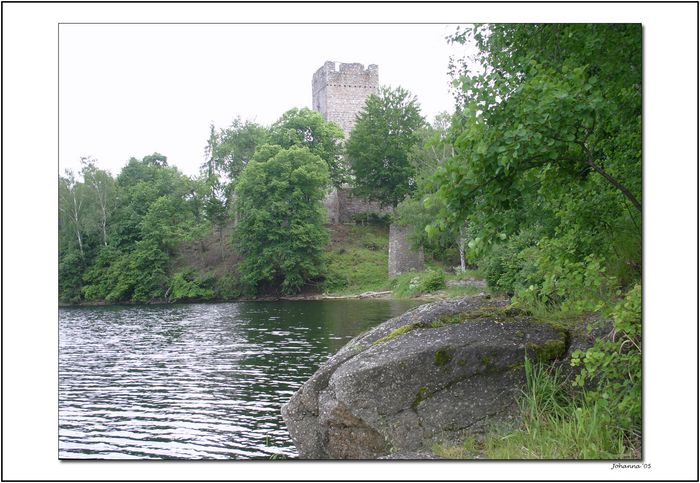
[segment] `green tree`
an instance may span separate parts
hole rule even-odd
[[[217,174],[227,194],[232,194],[240,175],[247,164],[252,158],[257,147],[267,142],[269,134],[268,129],[252,121],[242,121],[238,116],[230,126],[217,132],[214,126],[210,125],[210,135],[205,152],[206,160],[203,170],[208,178]]]
[[[132,157],[116,178],[116,189],[119,202],[112,216],[112,229],[115,246],[122,248],[128,248],[143,237],[140,226],[142,220],[154,202],[162,197],[168,198],[175,204],[173,211],[185,214],[189,216],[197,216],[198,205],[197,199],[192,196],[193,189],[192,182],[175,168],[167,165],[167,157],[156,154],[138,160]]]
[[[415,167],[411,161],[411,154],[420,141],[418,130],[425,124],[416,98],[403,88],[392,89],[384,87],[378,93],[369,96],[362,111],[358,114],[356,123],[345,146],[355,179],[355,192],[378,202],[385,206],[396,206],[406,195],[411,193],[415,186]]]
[[[342,129],[334,123],[325,121],[320,113],[306,108],[293,108],[283,114],[281,118],[272,125],[270,131],[270,143],[287,148],[294,146],[302,146],[308,148],[310,152],[318,156],[326,162],[332,184],[338,187],[348,181],[348,170],[342,159],[342,148],[341,143],[344,137]]]
[[[204,236],[203,227],[207,225],[202,212],[202,203],[198,194],[198,184],[180,173],[175,167],[168,166],[166,156],[155,153],[140,160],[132,158],[119,174],[113,187],[115,204],[110,220],[110,235],[107,244],[99,243],[100,248],[87,264],[83,279],[82,293],[86,300],[99,299],[111,301],[146,301],[166,298],[171,287],[170,280],[171,263],[180,242]],[[99,196],[93,196],[89,202],[96,214],[101,212]],[[99,181],[100,173],[88,165],[85,170],[87,181],[93,176]],[[97,193],[97,188],[89,192]]]
[[[108,222],[111,216],[115,200],[115,181],[109,172],[99,169],[96,164],[95,160],[89,157],[85,157],[80,159],[82,166],[81,173],[92,199],[90,204],[92,209],[92,225],[96,227],[100,234],[103,246],[108,246]]]
[[[497,24],[460,29],[451,39],[456,42],[474,41],[479,50],[476,67],[464,61],[453,64],[457,109],[449,132],[455,152],[432,176],[436,188],[429,201],[440,210],[427,230],[440,233],[466,221],[471,245],[478,249],[477,260],[491,287],[514,294],[513,303],[527,308],[559,310],[579,316],[591,313],[613,320],[614,330],[609,338],[600,339],[586,352],[574,351],[571,362],[584,367],[575,379],[587,407],[596,408],[596,418],[611,421],[605,425],[624,432],[625,441],[638,441],[641,429],[641,211],[642,207],[641,130],[642,37],[640,24]]]
[[[323,251],[329,240],[329,234],[325,226],[325,212],[322,202],[329,178],[327,165],[322,158],[312,153],[306,147],[294,146],[287,149],[274,145],[266,145],[259,148],[254,158],[246,167],[236,188],[236,209],[239,219],[234,231],[234,244],[242,258],[239,268],[241,280],[250,292],[280,288],[283,293],[296,293],[307,283],[323,275]]]
[[[426,125],[417,131],[420,141],[414,148],[411,158],[415,171],[415,190],[398,205],[395,214],[399,222],[411,226],[412,230],[409,237],[415,246],[421,246],[435,259],[452,263],[459,255],[462,268],[465,268],[464,251],[461,243],[464,238],[460,233],[460,226],[450,227],[429,235],[425,228],[433,222],[443,206],[440,201],[426,202],[435,193],[436,187],[432,177],[438,168],[444,164],[455,153],[448,137],[451,115],[444,112],[437,115],[432,125]]]
[[[541,300],[558,303],[585,293],[573,280],[584,280],[593,285],[591,268],[601,267],[600,280],[607,279],[610,274],[628,285],[640,276],[641,261],[641,27],[637,25],[572,24],[522,25],[503,24],[480,26],[457,32],[452,41],[474,40],[481,51],[479,68],[471,71],[467,62],[455,69],[458,108],[450,130],[456,154],[437,170],[434,180],[438,187],[433,199],[443,207],[430,229],[437,232],[467,221],[474,236],[482,245],[494,280],[499,280],[500,287],[514,293],[533,286]]]
[[[76,244],[81,260],[85,263],[84,234],[84,203],[86,196],[86,190],[84,184],[76,180],[74,173],[70,170],[66,170],[65,176],[59,177],[59,227],[68,232]]]

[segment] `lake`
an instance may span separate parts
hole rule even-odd
[[[242,302],[235,303],[63,308],[59,309],[59,459],[267,459],[296,457],[296,452],[280,414],[280,408],[323,362],[356,335],[419,304],[410,300],[322,300],[316,301]]]

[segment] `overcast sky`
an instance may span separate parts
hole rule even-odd
[[[271,25],[230,24],[220,25],[115,24],[105,25],[66,24],[59,29],[60,170],[67,168],[78,170],[81,156],[92,156],[98,160],[98,165],[116,175],[131,156],[139,158],[156,151],[167,156],[170,163],[189,175],[196,174],[202,162],[210,124],[226,128],[236,116],[269,125],[288,109],[295,107],[311,107],[311,81],[313,73],[327,60],[379,65],[379,85],[402,86],[417,96],[425,116],[430,120],[440,111],[453,111],[447,72],[450,55],[464,56],[466,48],[447,45],[445,37],[455,31],[455,25],[369,25]]]

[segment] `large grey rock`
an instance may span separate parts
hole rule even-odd
[[[445,301],[420,306],[355,338],[327,361],[293,396],[282,408],[282,414],[302,459],[373,459],[395,453],[413,453],[428,450],[433,443],[457,443],[468,433],[478,432],[490,424],[511,420],[518,417],[516,399],[524,384],[523,364],[526,352],[533,358],[554,359],[565,352],[566,331],[506,308],[507,300],[495,300],[485,296],[472,296],[456,301]]]

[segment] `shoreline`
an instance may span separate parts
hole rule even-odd
[[[159,305],[214,303],[252,302],[297,301],[334,300],[421,300],[429,301],[444,300],[438,293],[423,294],[412,297],[400,297],[394,296],[392,291],[373,291],[356,294],[346,294],[342,295],[328,294],[316,294],[277,296],[243,297],[227,299],[186,300],[174,302],[161,299],[144,302],[135,302],[131,301],[121,302],[109,302],[104,300],[84,302],[72,304],[58,302],[58,308],[67,308],[115,306]]]

